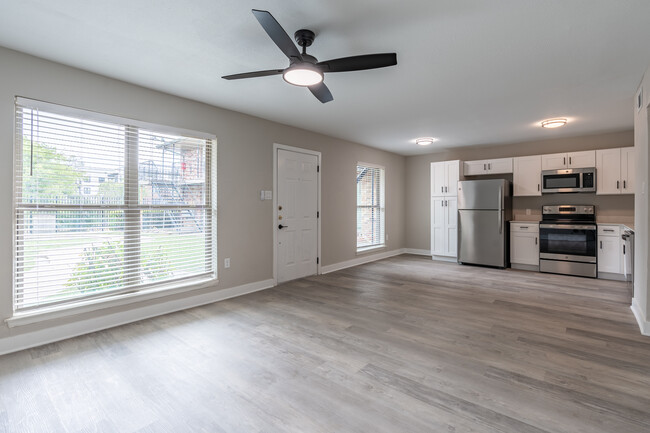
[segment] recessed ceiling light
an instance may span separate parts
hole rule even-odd
[[[548,119],[541,122],[541,126],[544,128],[557,128],[563,126],[567,123],[567,119],[565,118],[557,118],[553,119]]]
[[[429,137],[421,137],[415,139],[416,144],[423,146],[429,145],[439,140],[437,138]]]

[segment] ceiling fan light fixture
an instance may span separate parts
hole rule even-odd
[[[541,126],[544,128],[557,128],[563,126],[567,123],[567,119],[565,118],[556,118],[552,119],[548,119],[541,122]]]
[[[430,145],[438,140],[437,138],[429,137],[421,137],[415,139],[416,144],[423,146]]]
[[[295,64],[286,69],[283,73],[284,80],[290,84],[305,87],[315,85],[323,81],[323,73],[314,65],[307,63],[298,63],[300,64]]]

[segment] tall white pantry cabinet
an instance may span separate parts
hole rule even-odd
[[[451,258],[457,257],[457,192],[460,170],[460,160],[431,163],[431,256],[443,256]]]

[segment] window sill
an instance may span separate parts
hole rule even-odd
[[[4,320],[9,328],[27,325],[40,322],[77,315],[89,312],[121,306],[171,295],[206,288],[218,284],[217,278],[202,278],[198,280],[189,281],[182,284],[176,284],[169,286],[159,286],[151,289],[117,295],[111,297],[86,300],[66,305],[59,305],[22,313],[16,313],[11,317]]]
[[[385,243],[384,245],[379,245],[366,247],[360,248],[357,249],[356,254],[359,255],[365,254],[371,252],[372,252],[387,248],[386,247]]]

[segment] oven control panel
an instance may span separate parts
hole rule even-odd
[[[595,206],[591,205],[554,205],[550,206],[543,206],[542,212],[544,215],[557,214],[564,215],[568,214],[579,215],[593,215],[595,212]]]

